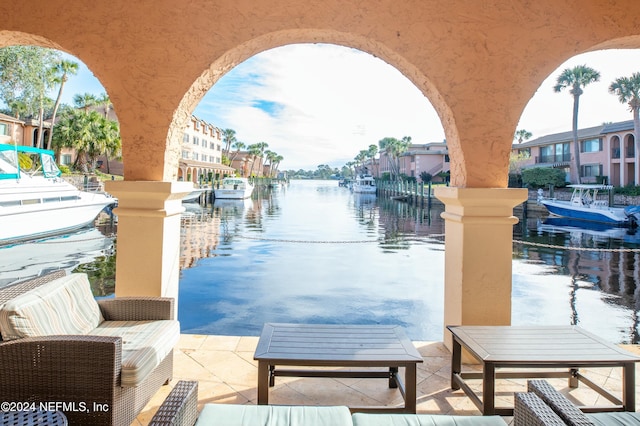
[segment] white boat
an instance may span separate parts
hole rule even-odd
[[[242,199],[249,198],[253,192],[254,186],[249,182],[247,178],[235,177],[226,177],[214,191],[214,195],[215,199]]]
[[[99,213],[108,206],[115,204],[116,200],[105,193],[81,191],[60,177],[61,173],[54,161],[54,152],[30,147],[0,144],[0,245],[21,241],[39,238],[50,235],[60,234],[84,227],[93,222]]]
[[[574,189],[571,198],[569,201],[546,198],[542,198],[538,201],[545,206],[551,215],[587,221],[591,221],[612,224],[619,226],[637,226],[640,213],[640,206],[615,207],[610,205],[609,200],[609,192],[614,188],[610,185],[588,184],[577,184],[568,186]]]
[[[354,193],[358,193],[375,194],[377,189],[375,180],[372,175],[365,174],[361,175],[358,175],[353,183],[351,189]]]

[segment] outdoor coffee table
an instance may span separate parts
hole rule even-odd
[[[310,377],[387,378],[390,388],[399,388],[405,402],[404,409],[384,408],[384,410],[409,413],[416,413],[416,364],[424,361],[400,326],[374,325],[321,325],[266,323],[259,340],[254,357],[258,362],[258,404],[268,404],[268,388],[274,386],[275,376]],[[360,367],[365,368],[378,367],[378,371],[367,370],[357,371],[321,370],[308,368],[304,369],[281,369],[276,366],[319,367]],[[351,411],[377,411],[383,408],[358,408],[352,407]],[[398,374],[398,367],[405,367],[404,385]],[[386,367],[389,371],[379,371],[379,367]]]
[[[577,387],[579,381],[584,383],[614,404],[606,407],[579,407],[585,412],[608,411],[635,411],[635,363],[640,361],[639,357],[605,341],[598,337],[576,326],[548,326],[528,327],[506,326],[447,326],[453,336],[451,387],[455,390],[462,388],[484,415],[494,415],[513,416],[513,408],[495,408],[495,378],[569,378],[569,387]],[[581,367],[619,367],[623,368],[622,381],[622,401],[578,372]],[[461,363],[463,347],[482,365],[483,372],[462,372]],[[464,379],[482,379],[482,400],[472,389]],[[496,372],[500,368],[510,368],[509,372]]]

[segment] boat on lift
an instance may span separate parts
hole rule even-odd
[[[573,189],[570,200],[560,200],[553,198],[542,198],[538,201],[546,207],[550,214],[556,216],[574,219],[612,224],[619,226],[627,226],[636,227],[640,221],[640,206],[617,207],[610,205],[609,194],[613,190],[613,186],[609,185],[591,184],[577,184],[568,186]]]
[[[55,162],[53,151],[24,146],[0,144],[0,245],[39,238],[50,235],[60,234],[82,228],[92,223],[101,211],[116,203],[116,199],[103,192],[91,192],[83,191],[61,178],[61,172]]]

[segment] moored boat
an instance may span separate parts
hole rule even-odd
[[[354,193],[360,193],[375,194],[377,190],[375,179],[370,175],[366,174],[362,174],[357,176],[351,188]]]
[[[247,178],[235,177],[225,177],[219,187],[214,190],[214,195],[215,199],[244,199],[250,197],[255,186],[249,182]]]
[[[23,146],[0,144],[0,245],[58,234],[81,228],[93,222],[99,213],[106,207],[116,203],[115,199],[104,193],[81,191],[60,177],[61,173],[55,162],[53,151]]]
[[[569,201],[546,198],[541,198],[539,202],[546,207],[550,214],[557,216],[587,221],[591,221],[612,224],[619,226],[637,226],[640,215],[640,206],[615,207],[610,205],[609,198],[609,192],[614,188],[610,185],[588,184],[569,185],[573,190],[571,198]]]

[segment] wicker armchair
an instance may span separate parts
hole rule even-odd
[[[0,401],[35,404],[36,409],[63,411],[72,425],[129,425],[163,384],[168,384],[173,374],[173,352],[166,356],[154,370],[137,386],[121,386],[120,379],[122,367],[122,338],[85,335],[60,335],[54,336],[32,337],[0,342]],[[119,298],[98,301],[105,320],[136,321],[141,320],[174,319],[173,298]],[[0,289],[0,306],[16,296],[45,283],[65,275],[62,271]]]
[[[584,413],[568,399],[544,380],[529,380],[527,387],[528,393],[515,393],[514,426],[556,426],[561,425],[580,426],[607,425],[640,425],[640,413],[632,412],[612,412]]]
[[[198,381],[179,381],[174,387],[159,408],[149,424],[149,426],[193,426],[197,420],[198,414],[197,406],[198,398]]]

